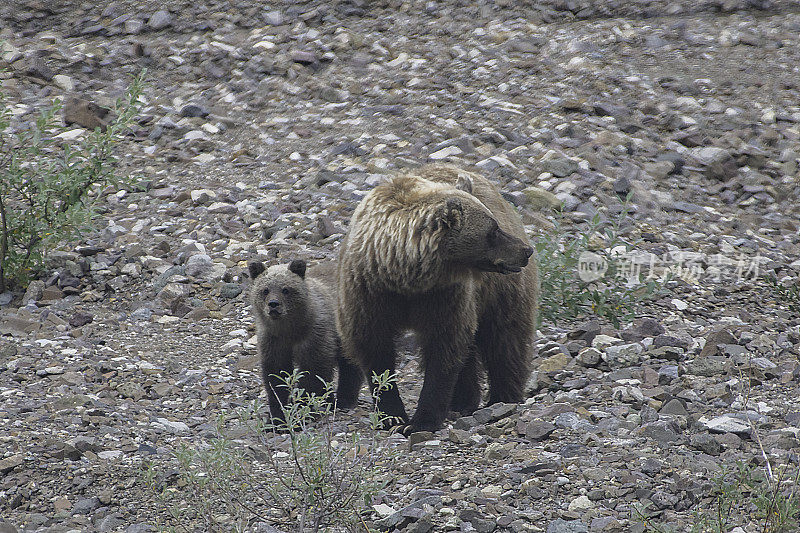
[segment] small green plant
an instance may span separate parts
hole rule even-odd
[[[371,431],[367,438],[356,432],[336,435],[333,428],[336,415],[330,385],[323,395],[308,394],[297,386],[301,373],[295,372],[281,376],[284,386],[289,387],[290,399],[283,407],[283,421],[274,421],[262,415],[269,411],[258,401],[239,411],[234,429],[241,435],[234,440],[224,436],[226,423],[235,420],[221,417],[218,422],[217,437],[200,446],[183,446],[174,454],[178,464],[177,476],[165,477],[153,463],[144,466],[143,479],[168,514],[161,530],[194,531],[198,525],[207,531],[245,531],[247,525],[259,521],[295,532],[339,530],[354,532],[369,531],[362,516],[364,510],[385,483],[381,475],[394,457],[378,431]],[[389,388],[394,378],[387,373],[374,377],[378,392]],[[378,429],[386,418],[375,409],[370,415],[371,426]]]
[[[607,319],[619,328],[621,321],[629,321],[633,319],[639,303],[662,292],[669,278],[643,280],[644,274],[631,268],[626,272],[619,251],[631,252],[637,243],[623,240],[619,227],[628,215],[626,202],[620,215],[613,221],[603,221],[599,212],[582,227],[577,235],[568,234],[563,230],[558,216],[555,222],[554,232],[539,237],[536,247],[540,270],[541,296],[539,320],[554,323],[590,314]],[[594,280],[584,281],[579,274],[579,266],[583,254],[591,252],[601,259],[607,268],[603,275]]]
[[[740,461],[732,468],[723,465],[718,473],[713,477],[709,494],[693,511],[691,517],[691,527],[686,529],[692,533],[728,533],[737,527],[751,526],[757,529],[746,529],[767,533],[785,533],[797,531],[800,514],[800,496],[798,492],[799,470],[790,476],[788,464],[771,476],[771,469],[761,469]],[[636,518],[645,526],[646,530],[656,533],[667,533],[675,529],[655,521],[643,506],[633,507]]]
[[[765,279],[778,299],[787,306],[791,312],[800,313],[800,280],[796,280],[793,282],[783,282],[779,281],[773,276],[767,276]]]
[[[119,186],[128,180],[114,175],[113,168],[116,160],[112,150],[128,129],[138,111],[144,76],[144,71],[132,81],[125,97],[118,100],[115,107],[116,118],[103,132],[98,128],[78,143],[57,137],[67,129],[56,124],[56,116],[61,107],[61,100],[56,100],[50,108],[44,109],[29,130],[11,131],[11,112],[4,94],[0,91],[0,293],[12,286],[23,286],[42,270],[47,251],[71,239],[89,224],[93,215],[92,210],[91,193],[109,186]]]

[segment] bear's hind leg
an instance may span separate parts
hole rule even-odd
[[[480,403],[480,377],[481,371],[475,347],[472,348],[469,356],[465,362],[454,388],[450,409],[459,413],[464,416],[471,414],[477,409]]]
[[[521,335],[511,328],[499,327],[495,317],[495,322],[482,322],[478,329],[476,336],[479,351],[487,371],[489,384],[489,397],[488,404],[503,402],[508,403],[518,403],[524,400],[525,387],[530,373],[528,340],[526,335]]]

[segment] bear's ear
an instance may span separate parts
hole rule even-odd
[[[459,174],[455,186],[455,188],[466,192],[472,194],[473,190],[473,182],[472,178],[468,176],[463,174]]]
[[[463,206],[460,198],[452,197],[447,199],[444,211],[444,222],[449,228],[457,229],[461,227],[463,220]]]
[[[265,265],[260,261],[252,261],[248,263],[248,268],[251,279],[256,279],[259,275],[265,271]]]
[[[288,268],[290,272],[294,273],[300,277],[304,279],[306,271],[306,261],[297,259],[299,260],[294,260],[290,263]]]

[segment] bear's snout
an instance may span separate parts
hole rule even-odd
[[[268,312],[269,316],[274,317],[280,316],[282,314],[280,308],[280,302],[276,300],[270,300],[267,305],[268,305]]]

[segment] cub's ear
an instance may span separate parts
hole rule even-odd
[[[455,188],[466,192],[472,194],[473,190],[473,182],[472,178],[464,174],[459,174],[455,186]]]
[[[450,227],[450,228],[457,229],[461,227],[463,222],[463,207],[461,199],[456,197],[451,197],[446,200],[444,211],[443,223]]]
[[[290,263],[288,268],[290,272],[294,273],[300,277],[304,279],[306,271],[306,262],[303,260],[294,260]]]
[[[266,270],[264,264],[260,261],[252,261],[248,263],[248,268],[251,279],[255,279],[262,273]]]

